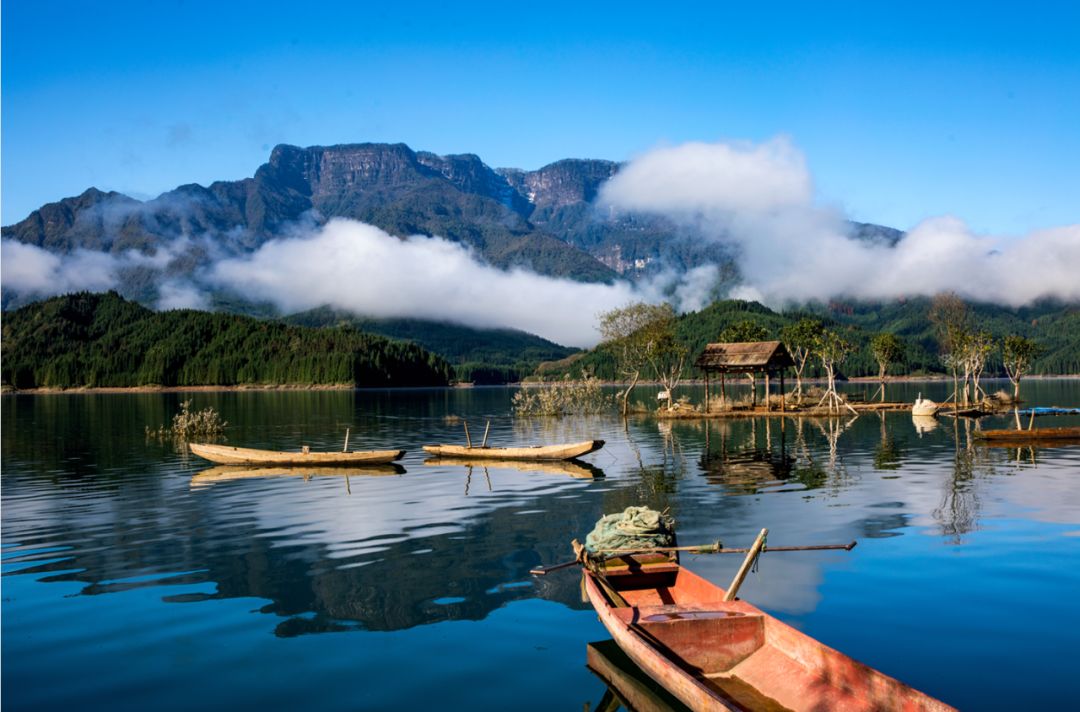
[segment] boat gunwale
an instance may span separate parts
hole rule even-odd
[[[464,458],[496,460],[531,460],[538,461],[542,460],[559,461],[571,460],[596,451],[604,447],[605,441],[600,439],[591,439],[577,442],[560,444],[505,447],[474,446],[447,444],[423,445],[423,451],[441,458]]]

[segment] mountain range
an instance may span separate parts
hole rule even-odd
[[[620,170],[618,162],[588,159],[564,159],[533,171],[491,168],[474,154],[440,156],[398,144],[363,143],[323,147],[277,146],[250,179],[184,185],[148,201],[91,188],[80,195],[44,205],[19,222],[2,228],[2,237],[62,254],[81,249],[118,255],[131,251],[151,256],[169,248],[165,260],[136,262],[123,268],[117,291],[149,305],[156,302],[163,280],[191,275],[217,257],[249,254],[269,240],[338,217],[357,219],[400,237],[416,234],[435,235],[469,246],[483,261],[500,268],[525,267],[541,274],[592,282],[610,282],[619,276],[634,278],[667,268],[681,270],[708,262],[720,265],[728,276],[736,274],[735,257],[719,244],[661,217],[641,214],[611,214],[595,205],[600,186]],[[895,242],[902,233],[882,226],[851,222],[852,233],[863,238]],[[3,300],[6,309],[30,300],[5,287]],[[218,294],[217,308],[255,307]]]

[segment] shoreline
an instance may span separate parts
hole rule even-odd
[[[525,388],[550,386],[558,382],[521,381],[521,382],[483,386],[452,384],[445,386],[377,386],[367,387],[350,384],[260,384],[175,386],[91,387],[14,389],[6,386],[0,391],[0,395],[114,394],[135,393],[233,392],[252,391],[311,391],[384,390],[405,390],[423,388],[521,387]],[[893,376],[887,378],[886,383],[924,383],[951,382],[951,376]],[[1024,376],[1023,381],[1062,380],[1080,380],[1080,374]],[[837,384],[879,384],[876,376],[852,377]],[[704,386],[704,379],[690,379],[682,382],[679,386]],[[996,382],[1011,383],[1007,377],[982,378],[982,382]],[[617,381],[604,381],[600,385],[616,387],[627,384]],[[804,384],[824,383],[826,379],[803,379]],[[637,386],[661,386],[658,382],[640,381]],[[734,380],[731,385],[746,385]],[[759,386],[764,382],[758,378]]]

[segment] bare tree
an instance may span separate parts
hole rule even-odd
[[[835,383],[836,368],[843,362],[853,349],[852,344],[835,331],[829,330],[823,330],[815,341],[815,352],[821,359],[827,378],[827,388],[826,392],[818,404],[819,406],[827,401],[830,413],[835,409],[839,410],[843,405],[853,412],[858,413],[841,398],[836,390]]]
[[[781,338],[795,363],[794,367],[796,380],[796,385],[793,393],[799,405],[802,401],[802,378],[808,358],[814,351],[815,341],[824,328],[820,320],[809,318],[802,318],[797,323],[786,326],[781,330]]]
[[[964,399],[967,403],[967,379],[970,373],[973,389],[972,397],[977,401],[982,401],[986,395],[980,385],[980,379],[992,349],[992,336],[987,332],[982,331],[969,334],[963,350],[964,355],[965,387]]]

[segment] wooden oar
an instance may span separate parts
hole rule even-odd
[[[749,553],[753,547],[745,548],[719,548],[719,541],[712,544],[694,546],[672,547],[662,547],[627,549],[604,549],[597,553],[607,554],[605,561],[619,558],[628,554],[647,553],[659,553],[677,551],[683,551],[699,554],[742,554]],[[766,545],[762,547],[762,553],[768,552],[818,551],[823,550],[842,550],[849,551],[855,547],[857,542],[853,541],[848,544],[843,544],[775,547]],[[529,573],[535,575],[542,575],[578,564],[578,560],[574,560],[550,566],[531,569]]]

